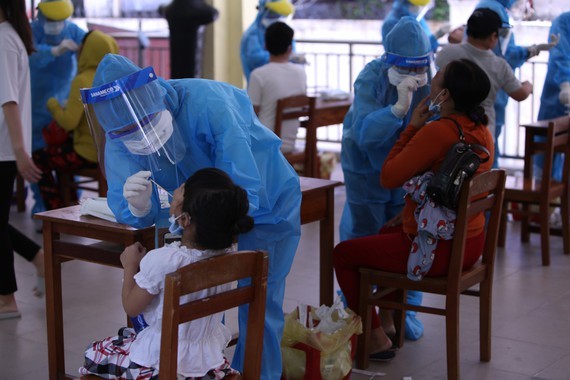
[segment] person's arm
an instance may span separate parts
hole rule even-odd
[[[508,93],[509,96],[515,100],[520,102],[521,101],[525,100],[532,92],[532,88],[533,88],[531,83],[527,81],[524,81],[518,89],[512,92]]]
[[[148,306],[155,296],[146,290],[139,287],[136,283],[134,277],[138,270],[140,262],[146,253],[146,249],[138,242],[137,242],[127,247],[126,247],[120,257],[121,263],[124,269],[124,273],[122,291],[122,302],[124,310],[129,316],[133,317],[139,314]]]
[[[261,80],[257,74],[255,69],[251,74],[250,79],[248,83],[247,92],[250,99],[253,105],[253,108],[256,115],[259,116],[261,107],[262,93],[262,85]]]
[[[12,147],[15,156],[18,169],[19,172],[25,180],[31,183],[35,183],[40,179],[42,174],[41,170],[37,168],[29,154],[26,152],[24,140],[22,133],[22,125],[20,115],[19,107],[16,102],[10,101],[2,105],[2,108],[6,122]]]
[[[401,133],[398,140],[388,155],[382,168],[380,181],[382,186],[389,189],[401,187],[407,181],[414,176],[426,171],[443,158],[453,143],[458,141],[457,135],[452,132],[451,126],[447,126],[443,121],[435,121],[418,129],[415,125],[411,124]]]
[[[76,77],[72,82],[70,91],[66,106],[65,108],[61,107],[57,99],[53,97],[48,99],[46,106],[59,126],[68,131],[73,131],[79,126],[81,119],[84,114],[83,104],[81,102],[79,89],[83,87],[90,87],[87,85],[82,85],[80,77]]]

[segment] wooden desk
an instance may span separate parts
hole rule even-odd
[[[536,121],[531,123],[525,124],[521,124],[520,127],[525,129],[525,148],[524,161],[523,178],[530,178],[532,175],[533,162],[533,158],[531,154],[529,154],[530,146],[530,142],[534,141],[534,138],[538,136],[546,136],[548,128],[549,120],[542,121]]]
[[[318,172],[317,145],[317,128],[337,124],[342,124],[345,116],[349,109],[352,103],[352,97],[346,100],[334,101],[325,101],[318,97],[316,99],[315,109],[308,123],[302,126],[306,127],[306,153],[308,156],[308,163],[309,169],[304,171],[307,177],[315,177]]]
[[[119,256],[124,247],[139,241],[148,249],[154,248],[154,227],[136,229],[126,225],[111,222],[89,216],[80,216],[80,206],[73,206],[35,214],[36,218],[43,220],[44,252],[45,256],[46,306],[49,376],[49,380],[74,379],[78,376],[65,375],[64,335],[62,297],[61,263],[71,260],[79,260],[121,268]],[[301,207],[301,224],[320,221],[320,302],[331,305],[333,301],[334,280],[333,274],[332,251],[334,244],[334,188],[341,182],[319,179],[301,177],[302,202]],[[74,236],[95,239],[97,243],[84,245],[72,241]],[[63,240],[60,235],[72,236]]]

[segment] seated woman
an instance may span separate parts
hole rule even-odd
[[[490,171],[493,160],[493,138],[486,127],[487,119],[481,104],[490,91],[490,82],[484,71],[473,62],[463,59],[450,63],[433,78],[430,95],[417,106],[412,115],[410,123],[401,134],[397,142],[388,155],[383,166],[380,180],[383,187],[390,189],[400,187],[414,177],[430,171],[436,172],[451,147],[460,140],[456,122],[461,126],[467,142],[481,145],[491,152],[489,160],[481,164],[477,172]],[[418,234],[418,226],[414,217],[414,212],[418,204],[406,195],[404,209],[400,215],[388,222],[379,234],[345,241],[334,248],[334,265],[337,279],[351,309],[358,310],[359,266],[403,274],[408,273],[407,263],[413,240]],[[469,221],[464,268],[472,266],[480,257],[483,251],[485,218],[482,213]],[[390,350],[392,343],[382,327],[378,314],[373,310],[370,360],[391,360],[396,355]],[[426,276],[446,276],[452,241],[439,239],[433,262]],[[441,114],[440,119],[426,123],[433,115]]]
[[[69,132],[73,132],[73,136],[69,138],[60,146],[48,146],[33,152],[33,159],[35,163],[42,171],[42,177],[38,182],[43,201],[47,210],[65,207],[59,185],[53,174],[53,170],[57,169],[70,172],[80,169],[97,167],[97,151],[95,143],[90,131],[81,100],[79,90],[81,88],[91,87],[96,70],[99,63],[107,53],[118,53],[118,46],[114,38],[100,31],[95,30],[86,34],[78,53],[78,72],[71,84],[70,94],[65,106],[60,105],[55,97],[48,99],[46,106],[59,126]]]

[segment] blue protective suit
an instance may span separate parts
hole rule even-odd
[[[418,103],[429,94],[430,85],[419,88],[414,95],[410,109],[404,119],[399,119],[392,113],[391,108],[398,99],[397,88],[389,83],[387,72],[391,66],[385,62],[385,56],[368,63],[358,76],[354,85],[354,101],[344,120],[341,154],[341,160],[346,188],[346,201],[340,224],[340,241],[376,234],[387,221],[403,210],[405,192],[402,188],[394,189],[385,189],[380,184],[380,172],[385,159],[403,130],[408,124],[412,112]],[[387,35],[384,41],[386,51],[391,53],[409,57],[421,56],[430,53],[431,46],[427,36],[414,18],[405,16],[394,27],[394,32]],[[406,314],[406,337],[415,341],[423,334],[423,325],[416,317],[416,312],[409,310]],[[417,305],[421,304],[422,292],[408,292],[408,302]]]
[[[411,5],[408,0],[394,0],[392,7],[385,19],[382,25],[381,31],[382,41],[385,41],[388,34],[400,19],[404,16],[411,16],[415,18],[418,15],[413,13],[409,10]],[[428,37],[431,46],[431,50],[435,53],[439,45],[437,40],[431,31],[426,21],[422,18],[419,22]]]
[[[44,26],[46,19],[39,10],[38,18],[31,23],[34,44],[36,51],[29,57],[31,85],[32,107],[32,151],[44,148],[45,144],[42,134],[42,129],[50,123],[53,118],[46,105],[48,98],[55,97],[61,105],[67,100],[72,80],[76,75],[77,62],[75,52],[68,52],[58,57],[52,55],[51,48],[58,45],[65,39],[71,39],[80,46],[86,32],[70,21],[66,20],[62,32],[58,35],[47,35],[44,31]],[[32,214],[45,210],[40,192],[36,184],[31,185],[34,196],[35,204],[32,209]]]
[[[251,72],[255,69],[268,63],[270,54],[265,48],[265,33],[266,27],[263,25],[262,20],[266,11],[265,4],[269,1],[265,0],[260,0],[258,7],[259,11],[254,21],[244,33],[242,36],[240,46],[240,54],[242,66],[245,78],[248,82]],[[293,51],[295,51],[295,42],[293,39]]]
[[[527,47],[520,46],[516,45],[514,33],[511,33],[505,54],[501,53],[500,42],[493,50],[495,54],[504,58],[509,64],[513,70],[522,66],[529,57],[529,52]],[[498,167],[498,149],[497,140],[501,133],[505,120],[505,111],[509,97],[507,93],[500,88],[496,95],[496,99],[494,105],[496,118],[495,121],[495,150],[494,167]],[[509,16],[507,11],[516,0],[483,0],[476,5],[475,9],[488,8],[492,10],[498,14],[505,25],[509,23]]]
[[[152,84],[162,87],[162,97],[148,99],[150,112],[156,108],[168,109],[174,117],[174,128],[179,128],[186,150],[183,160],[175,165],[165,165],[161,171],[153,173],[154,180],[171,193],[198,169],[209,167],[215,167],[227,172],[236,183],[247,190],[250,204],[250,215],[254,218],[255,226],[251,232],[240,236],[239,249],[263,249],[269,252],[269,272],[264,337],[262,379],[279,379],[281,375],[281,357],[280,342],[284,325],[283,304],[286,277],[289,272],[300,238],[300,212],[301,194],[298,176],[280,152],[280,139],[258,121],[246,92],[224,83],[208,80],[196,79],[164,80],[160,78]],[[141,170],[148,170],[147,161],[143,156],[131,155],[122,143],[110,143],[108,138],[105,150],[105,164],[108,187],[108,204],[119,221],[139,228],[155,223],[159,215],[159,198],[154,187],[152,198],[152,209],[146,217],[138,218],[132,215],[123,196],[123,186],[127,178]],[[107,55],[100,64],[95,74],[94,87],[140,70],[130,60],[117,55]],[[242,306],[239,311],[239,325],[240,337],[234,356],[232,367],[242,370],[246,336],[247,308]]]
[[[560,85],[564,82],[570,82],[570,12],[564,12],[552,21],[549,34],[560,34],[560,39],[557,45],[550,50],[547,73],[544,84],[538,116],[538,120],[546,120],[562,116],[568,113],[569,110],[559,101]],[[562,181],[563,159],[561,154],[556,154],[554,159],[553,172],[553,177],[559,181]],[[544,156],[537,156],[534,163],[542,167],[543,165]]]

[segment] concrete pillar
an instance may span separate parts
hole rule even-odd
[[[240,43],[243,32],[254,20],[257,14],[256,6],[259,0],[208,0],[207,2],[219,11],[219,17],[217,21],[207,26],[206,30],[204,50],[203,77],[206,78],[226,82],[241,88],[245,88],[245,82],[241,65],[240,54]]]

